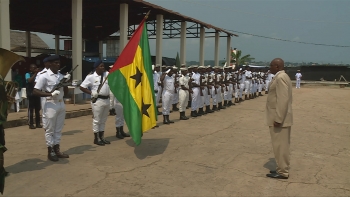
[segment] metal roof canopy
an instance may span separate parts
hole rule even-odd
[[[129,4],[129,16],[128,23],[130,36],[134,31],[136,26],[140,23],[147,12],[151,10],[147,23],[155,28],[149,28],[149,36],[155,35],[156,15],[161,14],[164,16],[163,37],[168,38],[179,38],[181,30],[181,20],[195,24],[187,26],[186,32],[187,38],[195,38],[199,37],[199,30],[201,26],[215,31],[206,32],[206,35],[215,33],[216,31],[226,33],[224,37],[237,35],[217,27],[166,9],[142,0],[105,0],[101,1],[93,0],[83,0],[83,15],[82,19],[83,27],[82,38],[89,40],[102,40],[114,33],[119,31],[119,18],[120,4],[125,3]],[[10,0],[10,28],[13,30],[32,31],[64,36],[72,36],[72,12],[71,10],[72,4],[71,0],[38,0],[32,1],[14,0]],[[209,38],[214,36],[205,36]]]

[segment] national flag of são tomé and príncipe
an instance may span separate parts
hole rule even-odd
[[[108,83],[112,92],[123,106],[124,118],[129,130],[131,136],[136,145],[141,144],[141,137],[142,133],[152,128],[156,125],[157,117],[157,112],[155,102],[152,67],[147,30],[147,25],[145,24],[146,16],[136,30],[119,57],[111,69],[108,78]]]

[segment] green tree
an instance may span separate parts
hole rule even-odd
[[[231,52],[231,63],[233,63],[237,66],[236,67],[242,64],[246,64],[250,62],[256,58],[251,57],[250,54],[243,56],[242,57],[242,53],[241,50],[237,50],[236,53],[236,54],[233,52]]]

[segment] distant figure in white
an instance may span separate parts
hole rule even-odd
[[[297,72],[295,76],[296,82],[296,88],[300,88],[300,84],[302,76],[302,73],[301,75],[300,70],[297,70]]]

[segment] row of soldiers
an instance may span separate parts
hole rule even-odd
[[[264,89],[266,95],[268,92],[268,85],[273,76],[269,71],[247,67],[245,69],[241,68],[234,68],[230,66],[225,67],[215,66],[201,66],[193,65],[187,68],[184,64],[180,68],[163,66],[157,65],[153,66],[154,73],[153,75],[155,95],[158,108],[162,107],[162,112],[158,112],[158,115],[163,115],[163,124],[169,124],[174,122],[169,119],[169,115],[172,105],[172,111],[180,111],[180,120],[185,120],[189,119],[185,114],[186,108],[191,108],[191,117],[197,117],[208,113],[212,113],[231,106],[243,101],[243,94],[245,100],[253,99],[259,96],[263,96],[262,92]],[[210,107],[212,103],[212,108]]]

